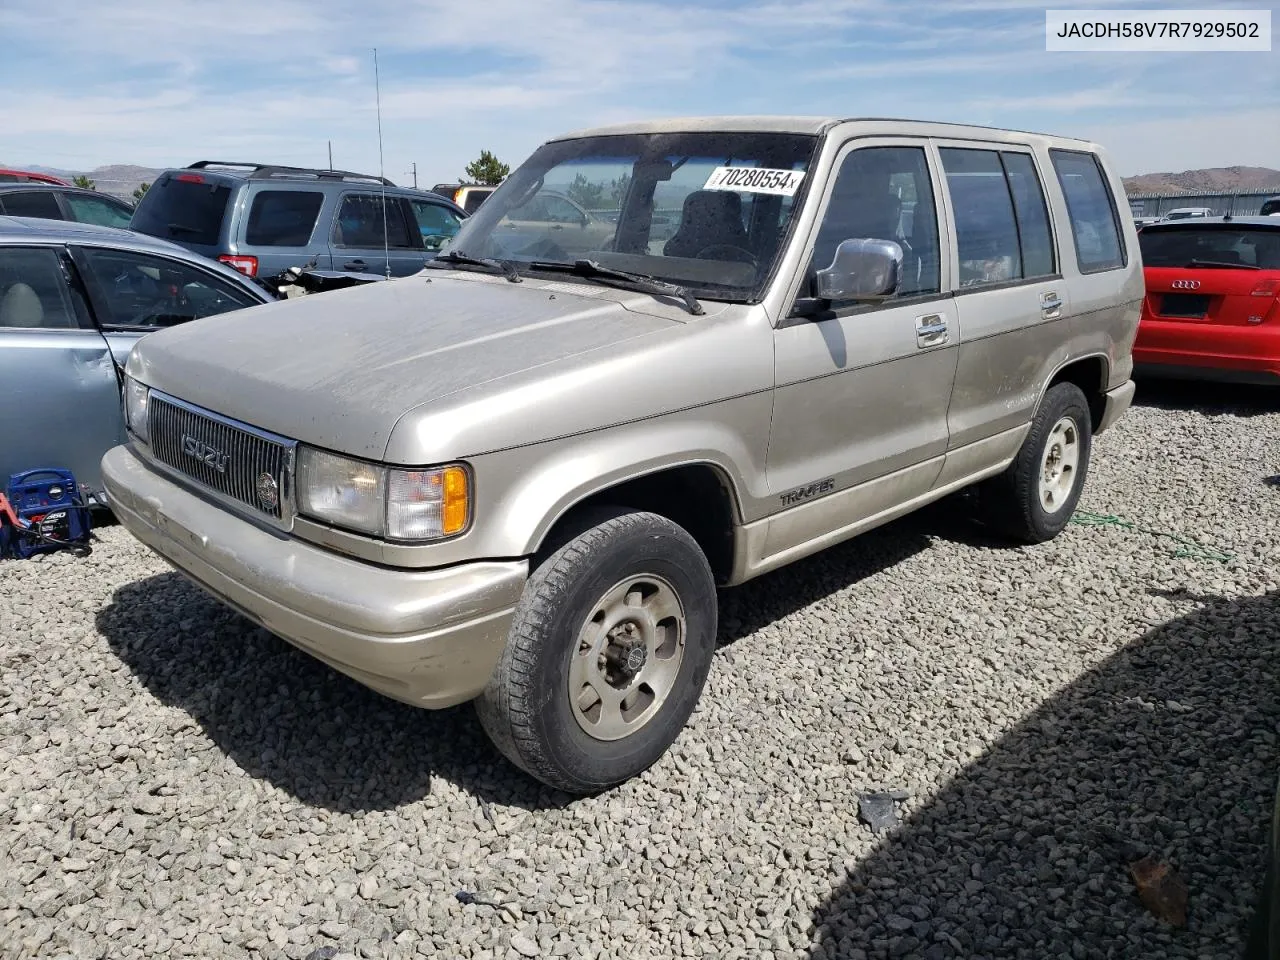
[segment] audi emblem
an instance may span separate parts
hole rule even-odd
[[[1189,290],[1198,289],[1200,286],[1200,281],[1196,280],[1176,280],[1171,282],[1171,288],[1176,289]]]

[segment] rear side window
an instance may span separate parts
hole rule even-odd
[[[398,198],[369,194],[349,194],[343,199],[333,231],[333,243],[338,246],[369,249],[382,248],[385,244],[391,247],[422,249],[420,237],[411,236],[404,215],[403,206]],[[384,203],[386,215],[386,228],[384,232]]]
[[[56,252],[51,249],[0,247],[0,328],[69,329],[78,326],[63,271]]]
[[[1082,273],[1092,273],[1123,267],[1127,261],[1114,201],[1096,157],[1088,153],[1060,150],[1050,150],[1057,176],[1065,198],[1072,229],[1079,267]]]
[[[65,193],[64,199],[74,219],[79,222],[127,229],[133,211],[125,205],[102,198],[79,194]]]
[[[949,148],[941,148],[940,153],[954,210],[959,262],[959,283],[961,287],[1018,280],[1023,277],[1022,257],[1014,208],[999,155],[996,151]]]
[[[1032,159],[1028,154],[1001,152],[1001,158],[1013,200],[1018,226],[1024,277],[1031,279],[1055,274],[1055,260],[1053,239],[1043,190]]]
[[[147,234],[185,244],[214,245],[218,243],[231,192],[228,186],[208,181],[194,173],[163,177],[145,193],[131,221],[131,228]]]
[[[246,243],[256,246],[305,246],[310,240],[324,197],[321,192],[266,190],[257,193],[252,202],[246,229]]]
[[[51,219],[64,219],[62,212],[52,191],[7,191],[0,195],[0,206],[6,214],[13,216],[33,217]]]

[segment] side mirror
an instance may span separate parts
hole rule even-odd
[[[818,299],[832,301],[877,301],[894,296],[900,284],[904,254],[901,246],[895,241],[861,238],[844,240],[837,246],[831,265],[816,272],[815,295]]]

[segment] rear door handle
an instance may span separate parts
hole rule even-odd
[[[366,262],[361,259],[357,259],[346,262],[343,266],[344,269],[360,271],[364,270],[366,266]]]
[[[945,314],[938,313],[916,317],[916,324],[917,344],[918,348],[925,348],[939,346],[947,343],[949,339],[949,327]]]
[[[1041,294],[1041,305],[1042,317],[1045,319],[1058,319],[1061,315],[1061,310],[1063,303],[1062,299],[1054,292],[1051,291]]]

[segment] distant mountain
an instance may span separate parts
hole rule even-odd
[[[98,191],[130,199],[133,192],[142,182],[153,183],[163,169],[129,164],[114,164],[104,165],[88,171],[63,169],[43,165],[0,162],[0,166],[49,174],[71,182],[76,176],[84,175],[93,180]]]
[[[1253,191],[1280,194],[1280,170],[1262,167],[1231,166],[1227,167],[1144,174],[1123,179],[1128,194],[1175,194],[1183,191],[1202,192]],[[163,169],[131,164],[107,164],[89,171],[71,170],[41,165],[0,162],[0,168],[5,166],[51,174],[69,180],[83,174],[94,180],[99,191],[128,198],[142,182],[153,183]],[[685,191],[674,191],[666,184],[659,186],[657,200],[660,206],[667,204],[679,205]]]
[[[1178,173],[1151,173],[1123,179],[1128,194],[1173,194],[1183,191],[1202,192],[1206,193],[1236,191],[1280,192],[1280,170],[1260,167],[1232,166],[1228,167],[1191,170]]]

